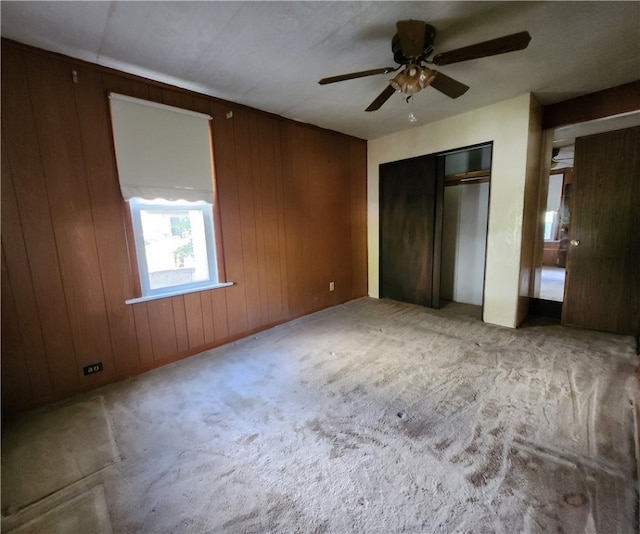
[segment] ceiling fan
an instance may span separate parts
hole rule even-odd
[[[526,49],[531,39],[530,33],[525,31],[482,42],[435,55],[432,59],[427,59],[433,54],[436,31],[433,26],[419,20],[403,20],[396,23],[397,31],[391,42],[394,60],[399,66],[373,69],[324,78],[318,82],[322,85],[375,75],[384,74],[401,70],[371,104],[365,110],[369,112],[377,110],[397,91],[408,95],[407,100],[422,89],[430,86],[452,98],[458,98],[468,90],[468,86],[440,72],[427,67],[426,64],[439,66]]]

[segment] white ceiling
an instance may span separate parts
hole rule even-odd
[[[378,111],[365,114],[364,109],[385,87],[389,74],[321,86],[317,82],[321,77],[394,65],[390,45],[397,20],[415,18],[436,26],[436,53],[528,29],[533,39],[526,50],[437,68],[472,88],[455,101],[430,87],[415,96],[414,111],[422,125],[532,91],[545,105],[640,79],[640,2],[389,2],[385,1],[365,2],[45,2],[1,1],[1,35],[14,40],[247,105],[276,114],[367,139],[415,127],[406,120],[411,107],[397,93]]]

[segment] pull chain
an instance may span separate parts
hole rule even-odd
[[[410,96],[411,110],[409,113],[408,118],[409,122],[414,123],[416,123],[418,120],[414,112],[414,107],[413,103],[414,99],[411,97]]]

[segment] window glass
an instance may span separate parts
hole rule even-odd
[[[545,214],[544,239],[546,241],[553,240],[556,218],[556,211],[547,211]]]
[[[212,211],[211,204],[204,202],[166,201],[157,199],[152,201],[133,197],[130,201],[141,287],[143,296],[155,295],[172,290],[189,289],[218,283],[215,252]]]

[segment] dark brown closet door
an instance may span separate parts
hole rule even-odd
[[[436,198],[437,194],[436,159],[433,155],[380,165],[380,297],[434,307],[439,307],[439,269],[436,270],[437,284],[434,278],[434,266],[440,263],[434,261],[434,248],[436,232]]]
[[[576,139],[570,243],[567,260],[567,276],[562,323],[592,329],[631,334],[640,334],[640,127],[635,127]]]

